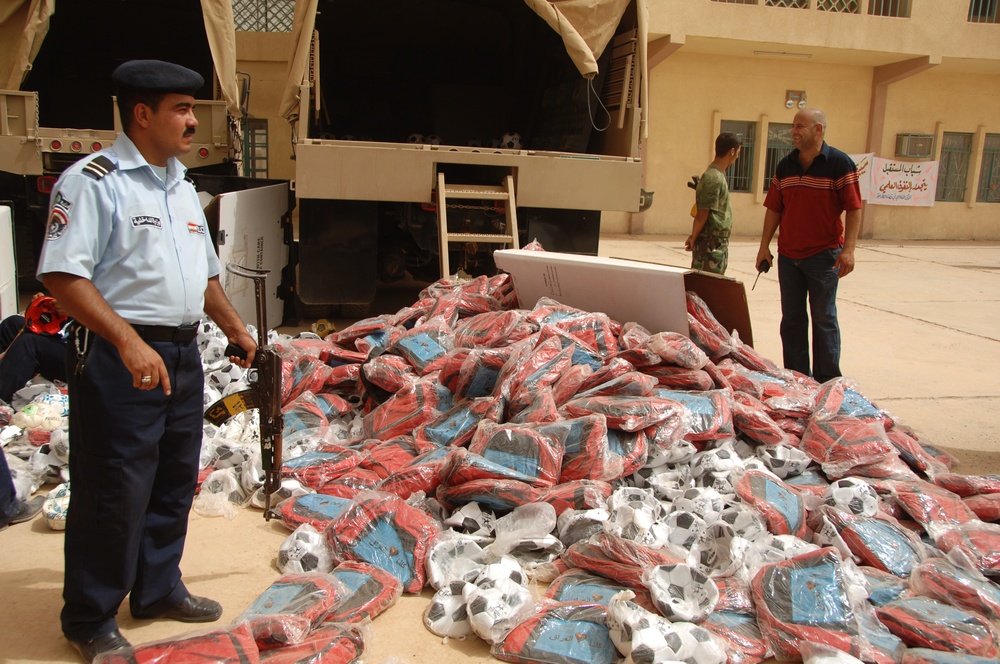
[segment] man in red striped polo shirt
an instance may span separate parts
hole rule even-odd
[[[841,375],[839,364],[841,344],[836,305],[838,280],[853,272],[855,244],[860,225],[862,203],[856,166],[848,155],[828,145],[824,140],[828,124],[825,113],[818,109],[804,109],[795,115],[791,132],[795,149],[778,163],[764,203],[766,214],[756,265],[774,263],[768,246],[778,228],[778,269],[782,315],[780,328],[784,366],[824,382]],[[810,315],[812,326],[812,364],[809,352]]]

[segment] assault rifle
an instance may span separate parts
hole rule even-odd
[[[219,426],[238,413],[257,408],[259,412],[260,437],[262,468],[265,474],[264,486],[265,502],[264,516],[266,520],[281,516],[271,509],[271,497],[281,484],[283,415],[281,408],[281,389],[282,383],[281,358],[275,346],[267,344],[266,304],[264,294],[264,282],[269,270],[258,270],[227,263],[227,271],[238,276],[252,279],[254,283],[257,321],[257,350],[248,374],[250,388],[226,396],[211,405],[205,413],[205,419],[211,423]],[[246,350],[230,343],[224,352],[226,356],[246,357]]]

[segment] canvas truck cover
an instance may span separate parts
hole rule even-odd
[[[48,31],[50,18],[58,12],[55,0],[9,0],[0,5],[0,89],[18,90],[25,79]],[[236,60],[235,27],[231,0],[201,0],[202,13],[217,78],[230,114],[234,117],[240,117],[239,100],[239,88],[236,75]]]
[[[568,53],[583,77],[594,78],[598,72],[597,60],[613,37],[621,18],[633,0],[525,0],[526,4],[560,35]],[[280,109],[281,115],[294,125],[298,121],[300,96],[299,88],[306,73],[310,54],[310,43],[314,30],[318,0],[301,0],[295,3],[294,24],[292,30],[294,50],[290,57],[285,90]],[[645,0],[634,0],[636,4],[638,33],[638,52],[641,76],[641,105],[640,136],[645,139],[648,97],[647,56],[648,14]]]

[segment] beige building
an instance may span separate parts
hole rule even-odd
[[[712,158],[714,138],[722,128],[742,130],[749,145],[731,178],[734,235],[754,235],[760,232],[768,170],[790,147],[786,132],[800,101],[825,110],[829,120],[828,143],[853,155],[868,153],[887,159],[940,163],[939,185],[932,207],[865,204],[862,237],[890,239],[1000,239],[1000,15],[995,0],[650,0],[650,71],[649,138],[644,150],[646,189],[655,192],[654,206],[644,214],[606,214],[602,231],[676,235],[689,232],[693,193],[685,183],[702,172]]]

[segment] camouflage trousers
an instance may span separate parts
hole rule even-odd
[[[695,241],[692,253],[692,269],[724,275],[728,265],[728,251],[729,241],[728,237],[720,237],[704,234],[700,234]]]

